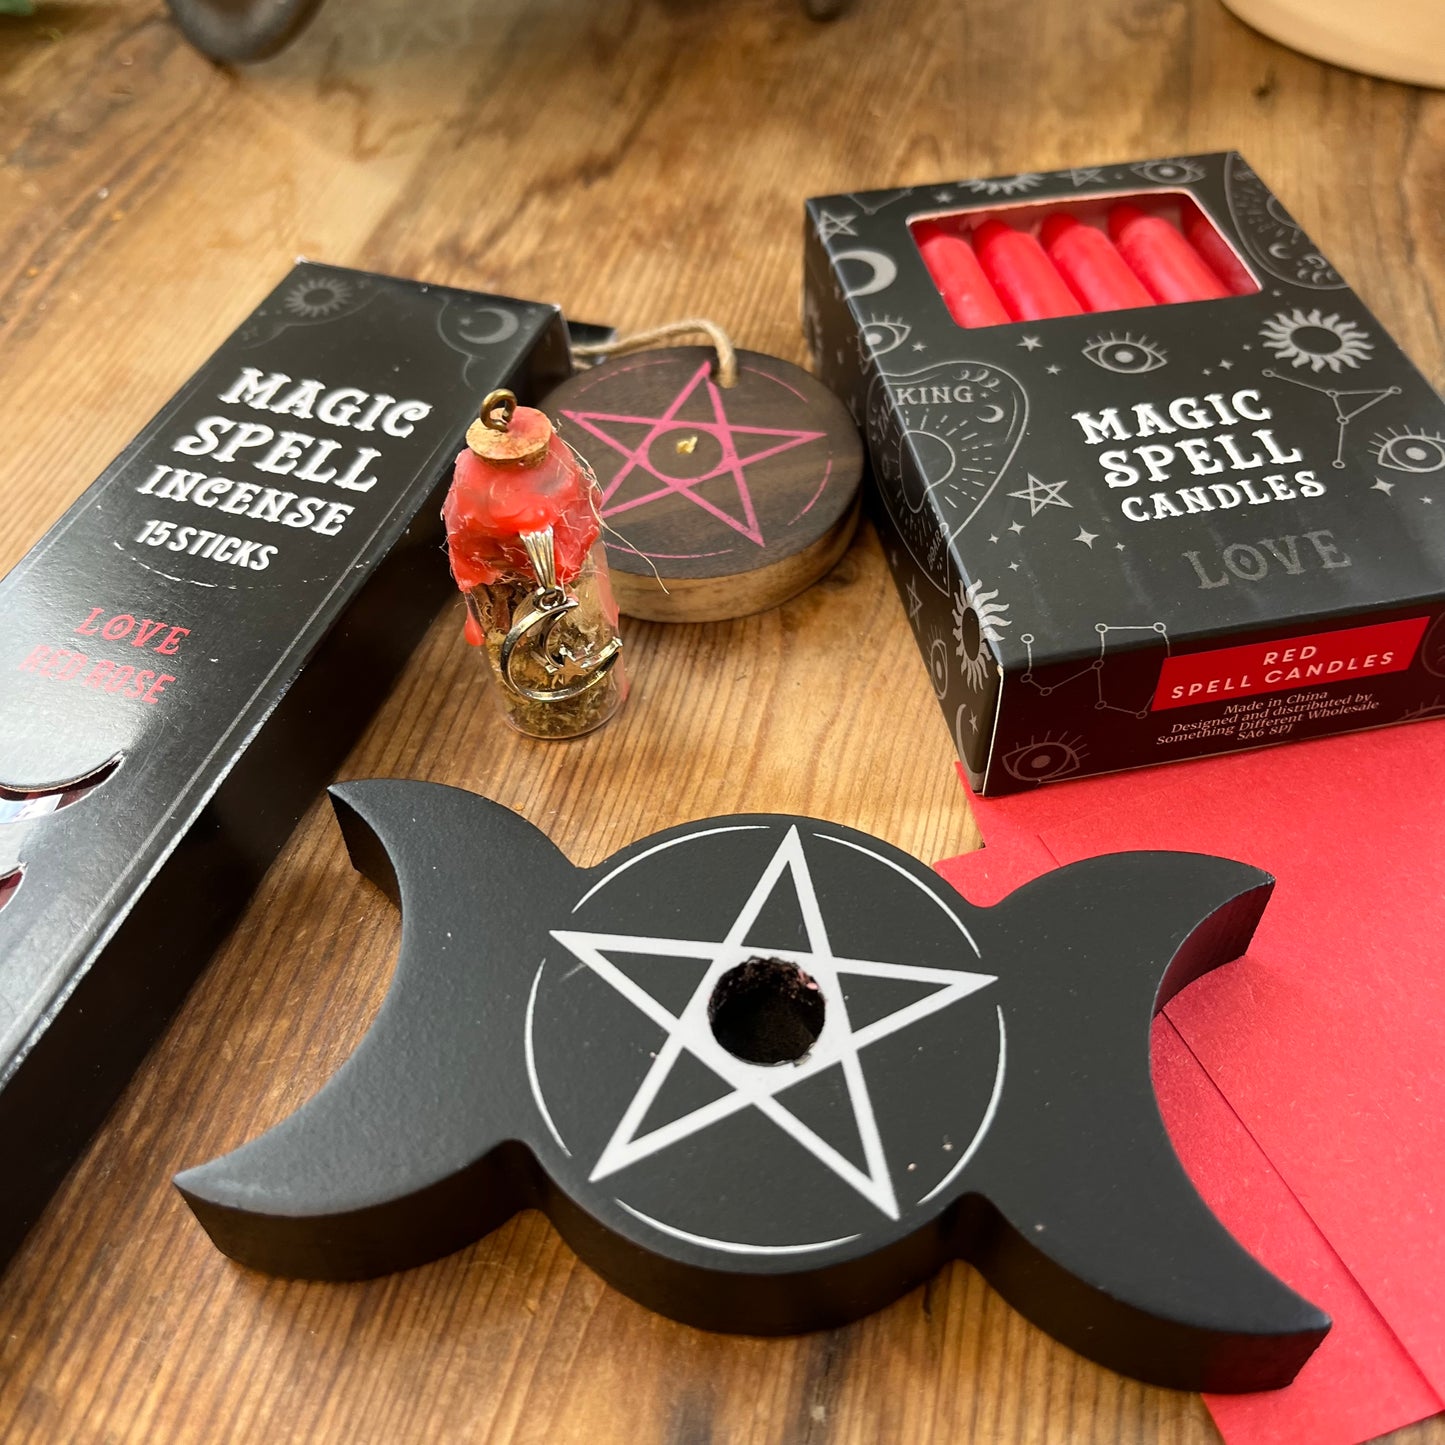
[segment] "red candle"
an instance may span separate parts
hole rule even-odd
[[[1154,300],[1125,262],[1111,241],[1102,231],[1063,214],[1054,214],[1045,219],[1040,230],[1041,241],[1050,259],[1084,309],[1090,313],[1152,305]]]
[[[1199,210],[1191,210],[1186,214],[1185,233],[1190,243],[1233,295],[1252,294],[1259,289],[1256,281],[1228,243],[1209,219]]]
[[[954,320],[964,327],[983,327],[1006,323],[1010,319],[984,273],[972,246],[963,237],[932,222],[924,221],[914,227],[914,235],[925,263]]]
[[[1110,232],[1124,259],[1157,302],[1166,304],[1222,298],[1229,294],[1224,285],[1189,243],[1180,231],[1161,217],[1146,214],[1128,203],[1114,206],[1108,218]]]
[[[1037,240],[995,219],[984,222],[974,233],[974,245],[983,270],[1013,321],[1018,321],[1081,314],[1081,308]]]

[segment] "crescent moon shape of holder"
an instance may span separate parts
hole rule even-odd
[[[235,1152],[179,1174],[176,1183],[218,1248],[242,1263],[281,1275],[350,1280],[407,1268],[462,1248],[526,1207],[542,1208],[579,1256],[616,1287],[656,1311],[705,1329],[775,1335],[840,1325],[890,1303],[956,1257],[970,1261],[1025,1317],[1086,1357],[1151,1383],[1192,1390],[1247,1391],[1286,1385],[1329,1330],[1329,1318],[1267,1271],[1215,1219],[1188,1180],[1167,1138],[1149,1080],[1149,1022],[1174,992],[1245,950],[1274,884],[1265,872],[1223,858],[1164,852],[1108,855],[1057,869],[990,908],[972,907],[916,859],[867,834],[810,818],[750,814],[701,820],[644,839],[592,868],[578,869],[533,825],[490,800],[442,785],[378,779],[331,789],[352,862],[401,907],[402,939],[395,977],[371,1030],[326,1086],[295,1114]]]

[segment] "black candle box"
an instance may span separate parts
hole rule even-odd
[[[866,432],[872,465],[871,509],[944,717],[974,789],[997,796],[1060,779],[1445,714],[1445,405],[1249,165],[1233,151],[824,197],[806,203],[803,322],[816,367]],[[994,216],[1027,230],[1060,210],[1096,227],[1121,198],[1177,224],[1200,221],[1242,295],[967,329],[953,320],[910,229],[923,219],[965,229]]]
[[[538,397],[570,372],[568,334],[556,307],[301,262],[0,584],[0,1161],[0,1264],[9,1257],[204,964],[318,789],[333,773],[450,590],[439,511],[453,458],[485,392],[502,385]]]

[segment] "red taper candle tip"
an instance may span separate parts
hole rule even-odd
[[[984,271],[1013,321],[1022,321],[1080,314],[1081,308],[1038,240],[993,218],[980,225],[975,234],[977,252]]]
[[[1229,295],[1228,290],[1175,225],[1159,216],[1146,214],[1133,206],[1122,204],[1114,207],[1109,214],[1110,230],[1125,261],[1156,301],[1163,304],[1219,299]]]
[[[954,320],[960,325],[971,328],[1003,324],[1010,319],[983,270],[972,246],[958,233],[937,222],[919,222],[914,228],[914,235],[925,263]]]
[[[1071,232],[1079,227],[1081,223],[1073,217],[1062,213],[1054,213],[1045,218],[1040,228],[1040,239],[1046,248],[1051,247]]]

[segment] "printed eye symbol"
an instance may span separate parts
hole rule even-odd
[[[864,326],[861,335],[865,350],[875,355],[884,355],[896,349],[904,343],[911,334],[911,328],[907,323],[886,318],[870,321]]]
[[[1095,337],[1081,349],[1084,357],[1105,370],[1122,374],[1141,374],[1159,369],[1167,363],[1167,354],[1155,343],[1144,337],[1134,337],[1126,333],[1123,337],[1114,335]]]
[[[1003,766],[1010,775],[1025,782],[1042,783],[1066,776],[1078,770],[1085,757],[1081,739],[1070,740],[1065,738],[1046,739],[1032,740],[1013,749],[1002,757]]]
[[[941,700],[947,692],[949,676],[948,650],[941,636],[935,636],[931,639],[928,662],[931,682],[936,695]]]
[[[1445,438],[1435,435],[1404,432],[1375,438],[1375,454],[1378,464],[1387,468],[1410,473],[1427,473],[1445,469]]]
[[[1140,164],[1132,167],[1133,171],[1147,181],[1163,185],[1186,185],[1200,180],[1205,174],[1203,167],[1192,161],[1174,160],[1159,160]]]

